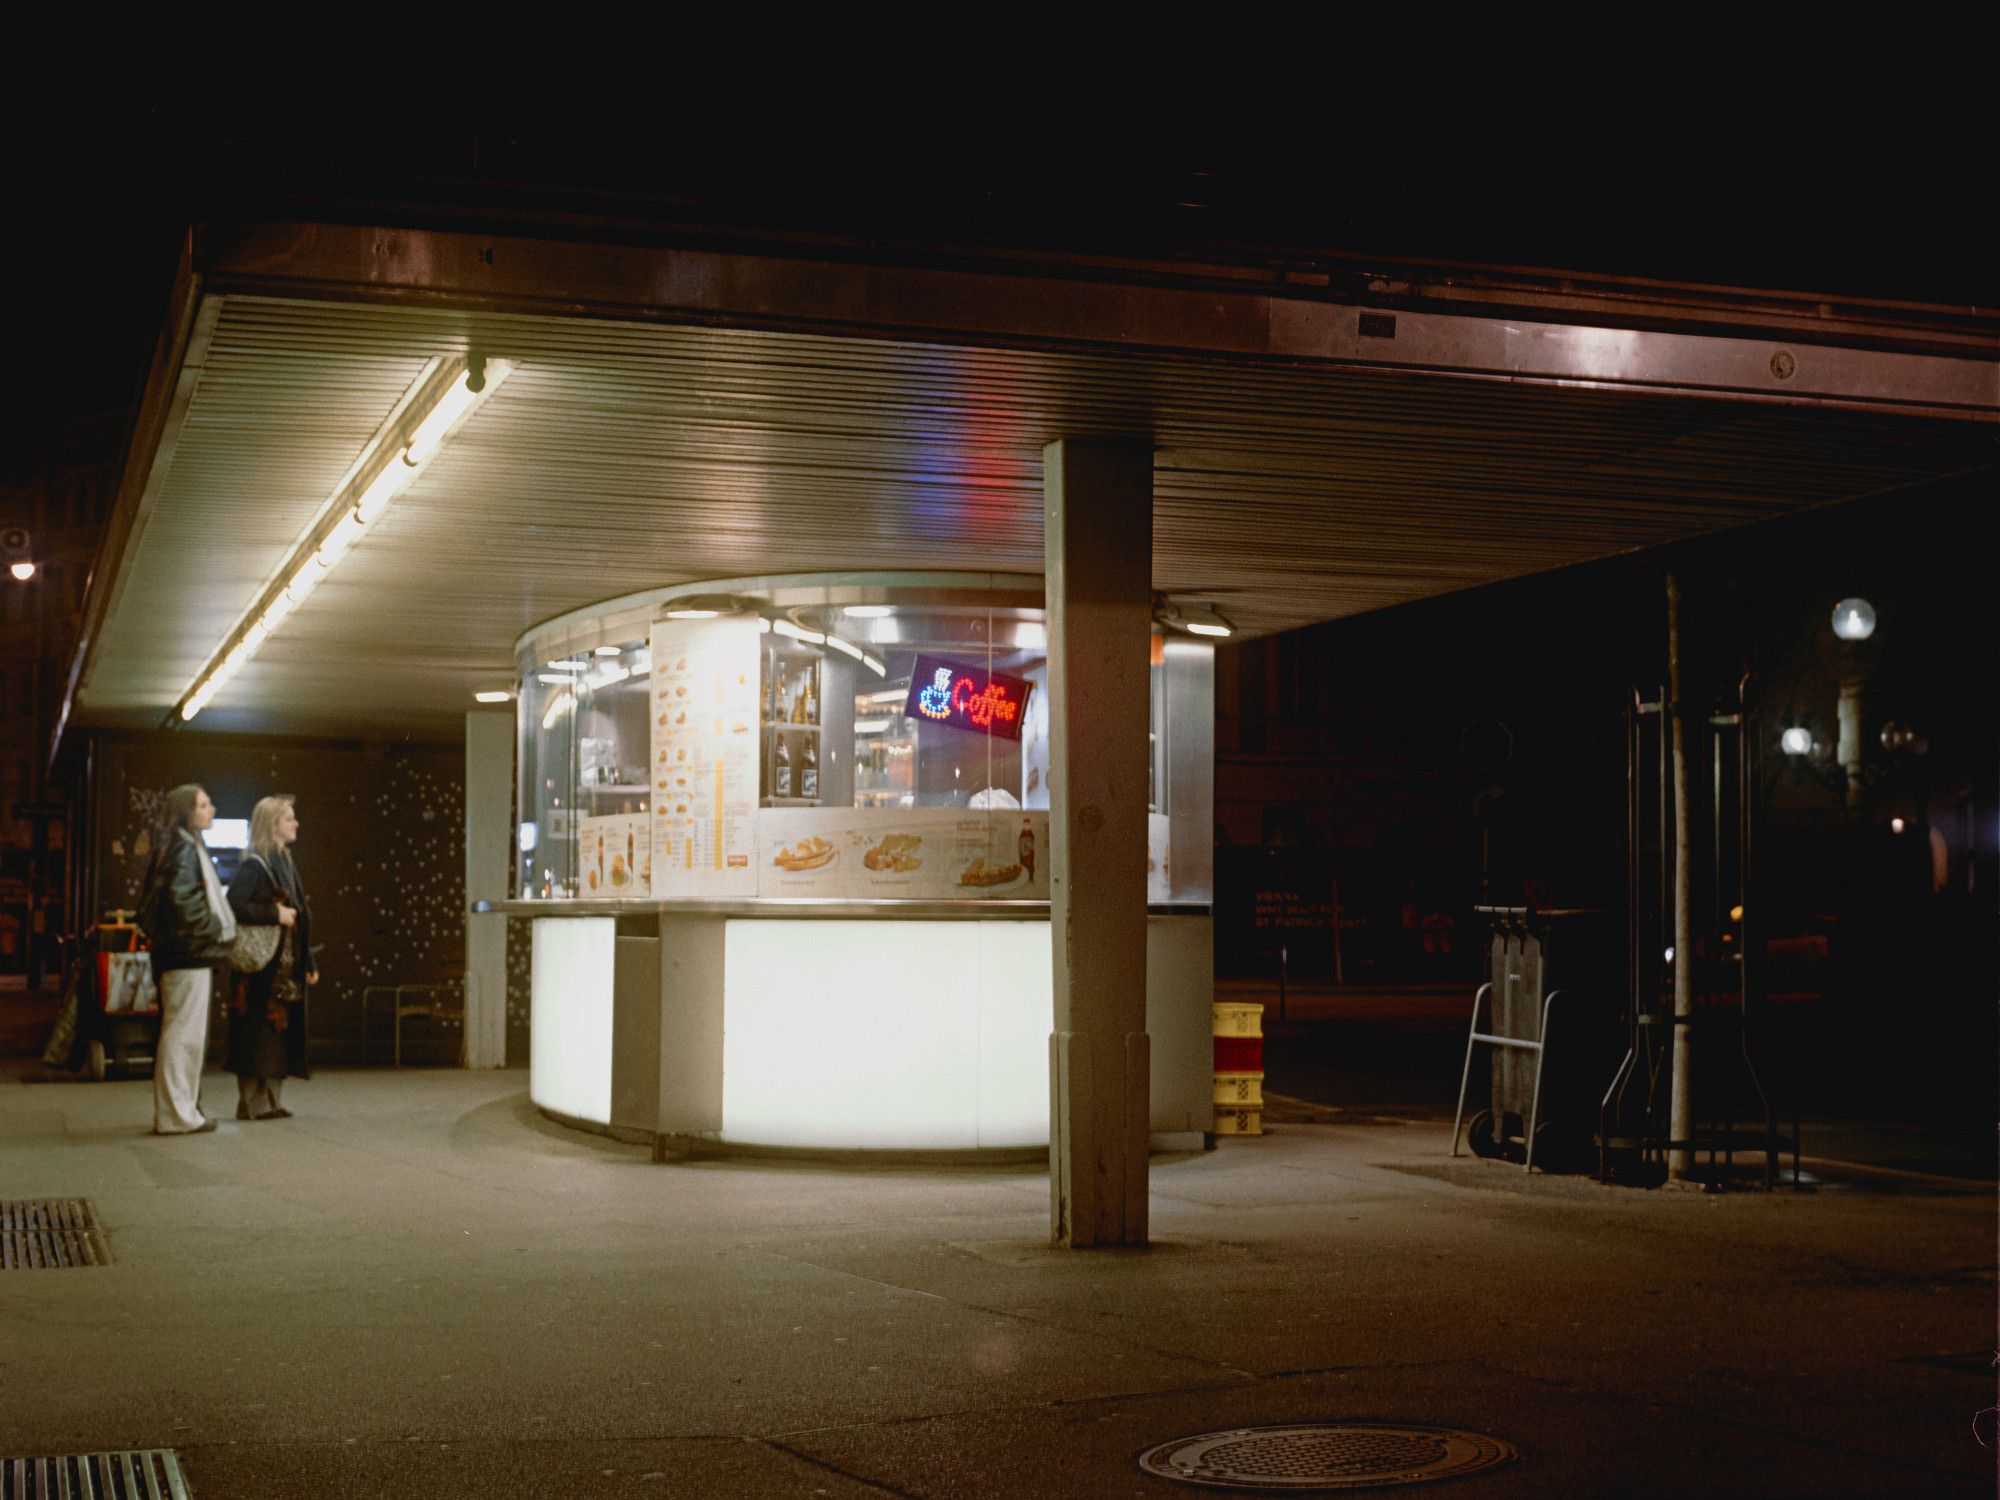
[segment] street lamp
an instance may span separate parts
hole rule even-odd
[[[1847,804],[1851,810],[1859,807],[1862,793],[1862,748],[1861,725],[1864,664],[1857,648],[1843,653],[1844,660],[1838,704],[1836,759],[1847,774]],[[1830,618],[1834,635],[1854,649],[1870,638],[1876,627],[1876,613],[1867,600],[1852,596],[1837,603]]]
[[[1877,623],[1874,609],[1865,599],[1851,597],[1842,600],[1835,606],[1832,615],[1832,628],[1836,636],[1845,641],[1860,641],[1868,639],[1873,633]]]
[[[24,583],[32,579],[38,570],[32,554],[32,539],[29,531],[23,527],[10,526],[0,530],[0,560],[6,563],[13,578]]]

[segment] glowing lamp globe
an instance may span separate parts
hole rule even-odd
[[[1866,600],[1858,598],[1847,598],[1836,604],[1832,616],[1832,630],[1841,640],[1858,641],[1870,638],[1876,626],[1876,613]]]
[[[1812,747],[1811,732],[1801,727],[1791,727],[1783,731],[1780,742],[1782,751],[1789,756],[1801,756],[1809,753]]]

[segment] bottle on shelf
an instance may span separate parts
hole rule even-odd
[[[792,797],[792,766],[785,735],[781,733],[776,736],[773,772],[773,796],[779,798],[788,798]]]
[[[799,795],[803,798],[817,799],[819,791],[819,765],[817,747],[817,736],[806,736],[802,745],[799,781]]]

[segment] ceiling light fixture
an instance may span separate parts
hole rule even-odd
[[[221,641],[213,657],[177,705],[180,721],[191,721],[333,569],[404,487],[414,480],[456,426],[497,388],[512,368],[506,362],[475,357],[432,360],[374,436],[277,571],[275,580]]]
[[[1231,623],[1210,605],[1197,601],[1176,602],[1156,597],[1155,618],[1161,623],[1197,635],[1216,638],[1227,637],[1233,633]]]
[[[474,697],[476,702],[491,704],[503,703],[511,700],[513,696],[512,692],[501,690],[475,692]]]

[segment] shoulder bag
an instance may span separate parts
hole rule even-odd
[[[256,973],[268,968],[278,953],[284,929],[279,925],[250,925],[239,923],[229,959],[231,970],[243,973]],[[278,884],[268,865],[258,855],[246,855],[264,867],[275,889]]]

